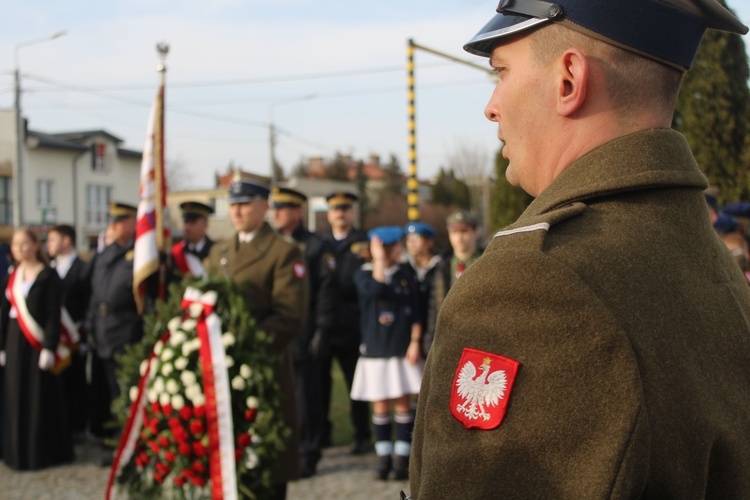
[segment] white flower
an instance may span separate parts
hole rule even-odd
[[[255,409],[258,407],[258,400],[257,398],[253,396],[249,396],[246,401],[246,404],[248,408]]]
[[[197,323],[195,319],[188,319],[182,322],[181,329],[187,332],[191,332],[195,330]]]
[[[166,391],[170,394],[174,395],[178,393],[179,391],[179,386],[175,380],[171,379],[167,381],[166,386]]]
[[[248,380],[252,373],[252,372],[251,368],[246,364],[242,364],[240,367],[240,371],[239,372],[242,377]]]
[[[187,358],[183,357],[179,357],[174,361],[174,365],[176,369],[180,370],[184,370],[187,366],[188,362]]]
[[[226,367],[227,368],[231,368],[233,365],[234,367],[234,359],[230,356],[227,355],[225,359]]]
[[[149,375],[149,379],[154,380],[157,374],[159,363],[157,358],[153,358],[150,362]]]
[[[257,455],[251,447],[247,447],[247,458],[245,464],[248,469],[253,469],[259,464],[259,459]]]
[[[176,347],[184,343],[188,339],[184,332],[180,331],[174,331],[171,335],[169,340],[169,344],[174,347]],[[179,327],[179,321],[178,324]],[[177,319],[179,318],[174,318]]]
[[[182,371],[180,375],[180,379],[186,387],[191,386],[195,384],[197,380],[197,377],[194,372],[190,371]]]
[[[168,329],[171,333],[173,335],[178,331],[179,327],[182,322],[181,318],[179,316],[172,318],[168,323]],[[171,340],[170,338],[170,342],[171,344]]]
[[[163,406],[169,404],[171,399],[170,395],[167,393],[161,393],[159,396],[159,403]]]
[[[234,336],[231,332],[227,332],[222,335],[222,344],[223,344],[225,348],[231,346],[235,344],[235,338]]]
[[[139,391],[137,386],[132,386],[129,391],[129,395],[131,402],[135,402],[138,396]]]
[[[160,355],[161,352],[163,347],[163,343],[160,339],[159,341],[157,341],[153,348],[154,352],[157,356]]]
[[[160,358],[163,361],[167,361],[173,358],[174,356],[174,352],[171,348],[167,347],[165,347],[162,351]]]
[[[171,397],[171,405],[173,409],[178,411],[183,408],[185,403],[184,398],[180,395],[178,394]]]
[[[165,388],[164,379],[161,377],[157,377],[154,381],[152,388],[158,393],[159,393],[163,392]]]
[[[232,379],[231,384],[232,388],[236,390],[240,391],[244,390],[246,386],[245,382],[243,378],[239,376],[236,376]]]
[[[190,305],[188,309],[189,313],[192,318],[198,318],[201,314],[203,311],[203,304],[199,302],[195,302],[191,304]]]
[[[194,384],[187,387],[185,392],[186,397],[195,403],[195,399],[202,395],[201,387],[196,384]]]
[[[182,352],[183,356],[187,357],[190,353],[200,348],[200,340],[196,338],[186,342],[182,346]]]
[[[204,405],[206,400],[205,401],[205,397],[202,393],[198,395],[192,400],[193,403],[196,407]]]
[[[159,393],[155,390],[152,388],[147,391],[148,402],[152,403],[157,402],[159,398]]]
[[[164,363],[161,369],[161,371],[162,375],[167,376],[169,376],[173,370],[173,366],[169,363]]]
[[[139,372],[142,377],[146,372],[147,367],[148,369],[149,364],[147,360],[143,360],[145,361],[142,361],[139,368]]]
[[[255,434],[248,430],[248,433],[251,437],[251,443],[257,445],[263,442],[263,440],[261,436],[257,434]]]

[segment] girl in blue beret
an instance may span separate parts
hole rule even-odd
[[[400,263],[402,251],[400,227],[397,232],[392,228],[379,228],[371,232],[370,248],[372,259],[355,273],[354,280],[357,288],[360,310],[362,340],[351,392],[351,399],[372,402],[376,441],[375,446],[379,459],[376,478],[386,480],[393,469],[397,481],[408,478],[408,466],[414,420],[411,397],[419,392],[423,368],[420,352],[421,328],[417,300],[417,290],[405,266]],[[396,440],[392,441],[392,424],[395,420]]]

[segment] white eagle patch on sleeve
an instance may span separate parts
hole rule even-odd
[[[507,385],[507,379],[505,370],[496,370],[490,374],[490,358],[485,358],[483,363],[478,367],[481,373],[477,377],[477,368],[471,361],[467,361],[461,369],[456,383],[457,387],[457,394],[464,399],[463,403],[457,405],[456,410],[471,420],[475,420],[480,417],[484,420],[490,420],[490,414],[485,411],[485,407],[496,406],[504,398]]]

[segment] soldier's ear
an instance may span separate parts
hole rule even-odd
[[[570,116],[582,107],[586,99],[586,94],[589,81],[590,70],[588,57],[575,47],[571,47],[564,52],[558,59],[556,76],[558,80],[557,95],[557,111],[562,116]]]

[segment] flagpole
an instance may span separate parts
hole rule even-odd
[[[157,116],[158,124],[158,136],[155,141],[155,183],[156,193],[155,214],[157,245],[160,256],[158,297],[163,300],[166,298],[167,266],[167,260],[170,254],[169,249],[169,233],[165,224],[165,215],[167,185],[166,181],[165,150],[165,91],[166,69],[165,61],[169,50],[169,44],[160,41],[156,46],[160,61],[157,67],[160,77],[159,99],[160,105]]]

